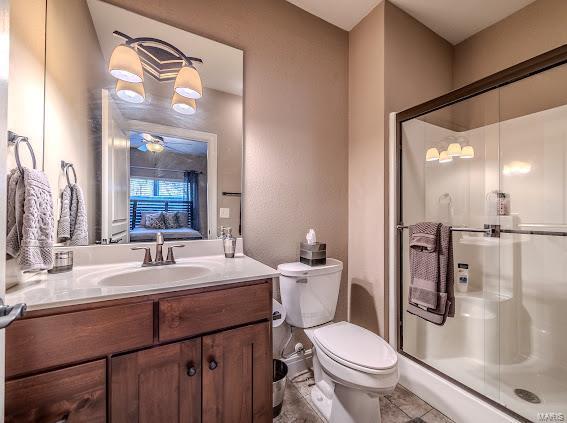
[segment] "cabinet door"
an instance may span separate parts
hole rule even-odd
[[[111,398],[110,411],[112,423],[132,422],[149,423],[161,422],[176,423],[193,423],[201,421],[201,339],[195,339],[145,350],[112,358],[111,365]]]
[[[106,419],[106,360],[101,360],[75,366],[6,382],[6,396],[5,419],[6,423],[43,422],[59,422],[104,423]]]
[[[222,332],[203,337],[203,423],[224,422],[230,423],[247,422],[272,422],[272,387],[271,378],[272,362],[270,340],[270,328],[269,323],[265,322]]]

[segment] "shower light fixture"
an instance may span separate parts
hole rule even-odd
[[[143,84],[140,81],[139,83],[127,82],[122,80],[118,80],[116,84],[116,93],[119,98],[128,102],[135,103],[139,104],[144,102],[145,96],[145,92]]]
[[[447,151],[448,155],[451,157],[457,157],[461,156],[461,146],[460,144],[455,142],[456,143],[453,143],[449,144]]]
[[[461,153],[460,158],[465,159],[467,159],[474,158],[475,154],[474,152],[474,148],[471,146],[464,146],[461,151]]]
[[[135,103],[140,103],[144,101],[145,95],[144,88],[142,84],[144,77],[144,65],[151,75],[156,70],[149,66],[145,57],[143,63],[136,49],[141,48],[140,54],[147,53],[142,49],[148,46],[161,49],[171,54],[181,66],[175,78],[172,108],[182,114],[193,114],[196,110],[195,99],[200,99],[203,94],[203,88],[200,76],[194,66],[194,62],[203,63],[202,59],[188,56],[172,44],[156,38],[146,37],[132,38],[118,31],[112,33],[124,39],[126,43],[116,46],[112,53],[109,64],[109,71],[111,75],[118,79],[116,87],[116,94],[123,100]],[[163,80],[158,78],[158,82]],[[185,100],[178,99],[184,97]]]
[[[452,162],[453,158],[454,157],[449,156],[448,152],[449,151],[445,150],[441,152],[439,158],[439,163],[445,163]]]
[[[431,161],[435,161],[439,160],[439,152],[437,148],[429,148],[426,153],[426,161],[430,162]]]

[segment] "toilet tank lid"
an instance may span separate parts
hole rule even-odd
[[[312,266],[299,262],[279,264],[277,269],[283,276],[298,277],[321,275],[333,273],[342,271],[343,267],[343,263],[337,259],[327,258],[325,265]]]

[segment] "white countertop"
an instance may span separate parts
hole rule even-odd
[[[238,254],[234,259],[228,259],[221,255],[190,257],[178,259],[175,265],[156,267],[151,269],[165,269],[180,266],[194,265],[207,267],[210,271],[205,275],[192,279],[173,282],[159,282],[154,284],[123,286],[105,286],[100,283],[104,278],[141,269],[141,261],[131,262],[75,266],[72,271],[58,274],[52,274],[42,273],[33,279],[17,285],[7,290],[5,302],[9,304],[26,303],[29,311],[72,305],[82,304],[106,300],[213,286],[266,278],[276,277],[280,274],[276,270],[242,254]]]

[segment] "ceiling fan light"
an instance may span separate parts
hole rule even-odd
[[[195,99],[187,98],[178,94],[179,93],[174,93],[172,100],[172,107],[176,112],[187,115],[191,115],[195,113],[197,108]]]
[[[192,99],[198,99],[202,97],[203,89],[201,79],[199,74],[195,68],[188,66],[184,66],[179,71],[175,81],[174,89],[176,93],[184,97]]]
[[[118,80],[116,84],[116,93],[118,97],[127,102],[139,104],[144,102],[145,98],[145,92],[144,87],[142,83],[135,83],[127,82],[122,80]]]
[[[139,83],[143,81],[143,68],[139,57],[136,51],[132,47],[122,44],[114,48],[109,63],[109,71],[113,77],[123,81],[134,83]]]
[[[150,142],[146,144],[148,151],[156,153],[162,152],[164,150],[164,146],[162,145],[163,144]]]

